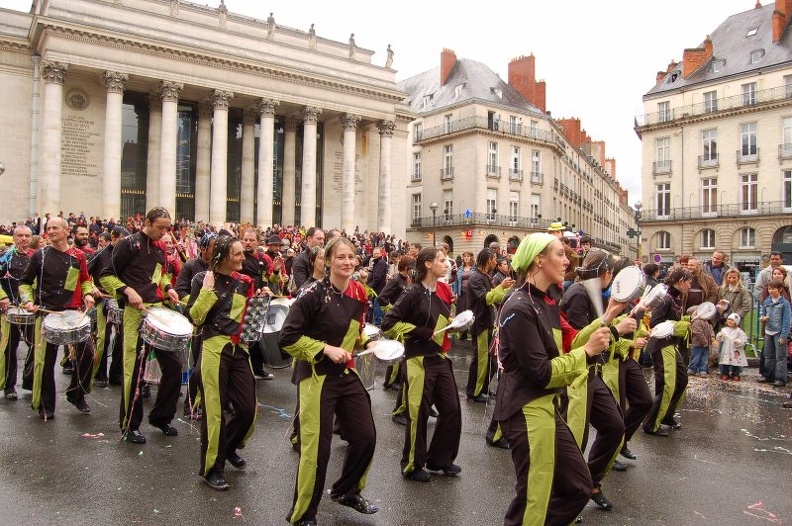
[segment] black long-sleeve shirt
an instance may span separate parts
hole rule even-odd
[[[417,356],[430,356],[450,349],[447,330],[433,337],[434,332],[447,326],[450,318],[450,300],[452,295],[449,285],[438,281],[435,291],[430,291],[420,281],[409,287],[399,298],[392,309],[385,316],[382,323],[382,328],[385,333],[395,339],[404,339],[405,347],[405,356],[409,358]]]
[[[231,276],[214,272],[215,283],[213,290],[206,290],[202,289],[205,272],[195,274],[192,280],[190,295],[186,311],[188,317],[197,326],[203,326],[202,340],[206,341],[215,336],[227,336],[235,343],[239,343],[248,301],[255,293],[255,288],[251,277],[235,272]]]
[[[160,241],[154,241],[143,232],[139,231],[119,241],[114,248],[110,264],[101,273],[100,282],[106,291],[122,296],[127,287],[132,287],[145,303],[160,303],[164,298],[164,293],[171,288],[168,264],[166,258],[164,244]]]
[[[198,274],[209,270],[209,265],[200,256],[189,260],[184,264],[178,277],[175,288],[180,299],[184,299],[186,296],[191,295],[191,290],[193,278]]]
[[[298,254],[294,259],[292,266],[292,274],[295,284],[298,289],[302,287],[309,279],[313,273],[313,269],[310,268],[310,262],[309,255],[310,249],[306,249]]]
[[[114,246],[112,245],[108,245],[94,253],[88,264],[88,270],[95,284],[103,294],[108,292],[102,286],[100,280],[101,275],[104,269],[111,263]]]
[[[5,252],[0,259],[0,284],[5,295],[10,299],[11,303],[17,305],[20,303],[19,298],[19,287],[20,281],[24,275],[34,251],[31,249],[25,252],[20,251],[14,246]]]
[[[383,289],[378,295],[378,300],[381,306],[385,306],[397,303],[396,302],[402,294],[408,287],[407,279],[402,274],[397,274],[388,281]]]
[[[49,246],[36,251],[31,258],[24,275],[21,280],[19,291],[22,302],[31,301],[46,309],[58,311],[79,308],[83,303],[83,295],[91,292],[93,285],[87,267],[86,257],[83,251],[71,246],[65,252]]]

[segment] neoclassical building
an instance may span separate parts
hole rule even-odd
[[[0,145],[0,160],[5,166],[0,197],[0,223],[23,219],[35,213],[73,212],[117,218],[164,205],[177,217],[221,223],[252,222],[263,227],[275,223],[378,230],[405,236],[406,204],[402,189],[408,182],[407,124],[412,120],[390,64],[373,64],[374,52],[350,42],[335,42],[316,35],[313,25],[301,30],[228,12],[222,0],[212,7],[176,0],[42,0],[33,3],[30,14],[0,9],[0,80],[6,135]]]
[[[657,74],[654,87],[644,95],[644,115],[637,117],[635,129],[643,141],[642,177],[643,189],[642,237],[644,253],[668,264],[681,254],[691,254],[709,260],[715,248],[723,249],[732,264],[749,274],[767,261],[771,250],[782,251],[785,263],[792,263],[792,34],[789,21],[792,16],[792,0],[776,0],[730,17],[714,30],[699,47],[685,49],[682,63],[673,62]]]

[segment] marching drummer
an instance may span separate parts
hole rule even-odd
[[[392,338],[405,341],[405,350],[407,422],[401,468],[404,478],[427,483],[431,477],[424,467],[430,471],[440,471],[449,476],[456,476],[462,469],[453,463],[458,453],[462,426],[461,410],[451,361],[447,354],[451,347],[448,332],[437,333],[448,324],[453,293],[449,285],[437,280],[446,276],[446,259],[443,251],[433,246],[421,250],[417,257],[415,281],[399,298],[383,319],[382,328]],[[427,449],[426,439],[428,418],[432,404],[437,407],[438,417],[431,443]]]
[[[145,309],[160,306],[165,298],[178,303],[178,295],[172,286],[166,260],[165,247],[160,240],[169,230],[172,218],[166,209],[158,207],[147,212],[143,229],[123,239],[114,248],[111,263],[102,271],[100,280],[104,289],[126,299],[123,317],[124,375],[120,414],[120,427],[125,438],[129,443],[144,444],[147,438],[138,430],[143,417],[143,408],[140,388],[141,376],[140,372],[149,346],[144,344],[139,332]],[[167,436],[177,436],[179,431],[170,424],[175,414],[181,383],[181,360],[179,354],[171,351],[152,348],[159,363],[162,374],[155,404],[149,415],[150,424],[159,429]]]
[[[279,341],[282,348],[297,359],[300,413],[300,460],[296,480],[293,506],[286,520],[304,526],[316,525],[317,509],[323,494],[333,435],[333,420],[336,415],[348,444],[340,478],[333,484],[330,495],[333,500],[364,514],[376,513],[379,509],[361,496],[376,447],[376,435],[369,396],[353,367],[354,362],[352,354],[356,343],[361,341],[367,305],[366,293],[362,285],[350,279],[357,263],[354,244],[348,238],[336,237],[326,246],[326,261],[329,267],[329,275],[303,289],[291,307],[282,328]]]
[[[50,245],[37,250],[31,258],[19,287],[21,302],[26,310],[33,313],[43,309],[49,312],[55,312],[85,307],[86,311],[94,307],[95,301],[92,291],[94,286],[87,269],[86,255],[79,249],[68,245],[68,224],[62,217],[56,217],[47,221],[46,230]],[[45,421],[54,418],[55,402],[55,387],[54,368],[58,349],[58,345],[47,342],[43,339],[41,327],[43,316],[36,316],[34,335],[34,354],[32,406]],[[71,382],[66,392],[68,401],[76,406],[83,414],[91,411],[85,399],[86,389],[89,384],[92,371],[92,352],[84,342],[74,344],[76,366],[72,373]]]
[[[187,310],[188,316],[196,326],[203,328],[201,339],[202,355],[195,374],[200,389],[203,414],[201,429],[201,463],[200,474],[211,488],[221,491],[230,488],[224,473],[226,459],[237,469],[244,469],[247,463],[237,452],[253,434],[256,411],[256,389],[247,348],[240,339],[248,302],[257,292],[253,280],[239,272],[245,259],[243,245],[238,239],[228,236],[221,236],[214,240],[210,269],[193,277]],[[234,408],[233,416],[225,417],[224,410],[230,401]],[[262,294],[270,291],[262,289]]]
[[[14,245],[0,257],[0,308],[3,312],[1,331],[3,337],[0,342],[5,347],[0,349],[0,358],[3,362],[2,370],[3,374],[0,384],[4,391],[5,398],[9,400],[18,400],[16,389],[18,365],[17,364],[17,349],[21,340],[28,343],[32,352],[33,332],[33,323],[10,323],[6,312],[10,305],[20,305],[19,290],[19,284],[34,251],[30,247],[32,235],[30,227],[24,226],[17,226],[13,232]],[[24,370],[28,372],[28,361],[31,366],[33,353],[29,351]],[[23,388],[31,388],[27,384],[32,379],[23,377]]]

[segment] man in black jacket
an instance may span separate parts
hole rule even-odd
[[[325,240],[325,234],[323,230],[317,227],[310,227],[306,233],[306,248],[298,255],[294,259],[292,266],[292,275],[297,289],[299,289],[304,283],[308,281],[314,270],[310,268],[309,257],[311,249],[316,246],[324,246]]]

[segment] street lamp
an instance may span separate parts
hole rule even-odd
[[[430,205],[430,209],[432,212],[432,219],[433,217],[432,226],[432,234],[433,246],[436,246],[436,213],[439,207],[438,203],[432,202]]]

